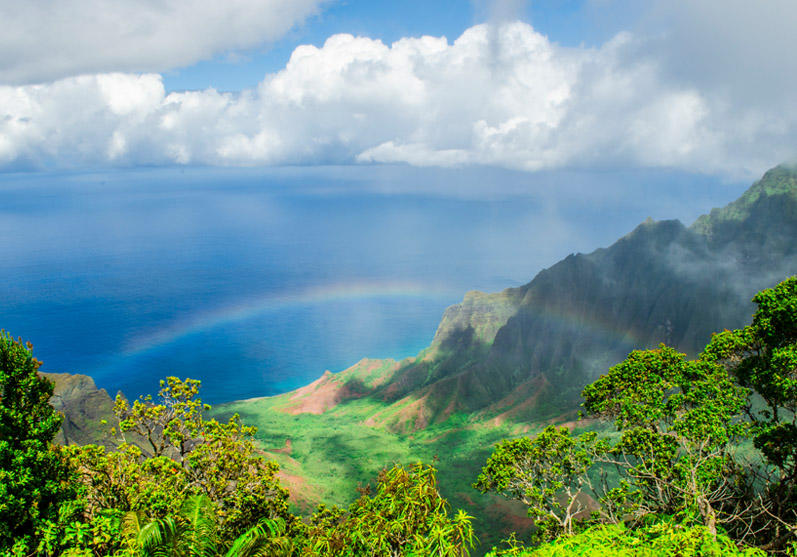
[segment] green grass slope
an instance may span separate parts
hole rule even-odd
[[[257,441],[266,454],[280,464],[283,484],[290,490],[296,510],[307,514],[319,503],[347,505],[358,496],[357,489],[373,482],[381,469],[396,463],[407,464],[419,461],[436,464],[442,493],[455,508],[461,508],[477,518],[476,529],[485,549],[515,530],[525,532],[531,524],[524,516],[525,508],[493,496],[481,494],[471,487],[494,444],[504,438],[535,432],[529,426],[511,423],[498,425],[474,422],[463,414],[452,415],[444,424],[436,424],[409,434],[392,432],[383,427],[366,424],[370,416],[387,408],[386,404],[365,398],[339,405],[322,414],[290,414],[279,410],[287,403],[285,395],[252,401],[245,401],[223,405],[215,412],[225,416],[237,411],[245,422],[258,425]]]

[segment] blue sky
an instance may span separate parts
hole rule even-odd
[[[796,159],[797,131],[797,34],[797,3],[787,0],[752,3],[745,0],[529,0],[461,0],[382,2],[359,0],[186,0],[182,2],[66,0],[53,4],[0,0],[0,172],[183,166],[254,167],[336,165],[402,165],[445,168],[487,167],[527,172],[646,169],[705,174],[732,181],[751,180],[773,165]]]

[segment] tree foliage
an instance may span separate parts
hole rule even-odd
[[[141,450],[142,454],[135,457],[146,464],[146,471],[139,479],[156,492],[165,484],[174,483],[165,494],[166,499],[157,502],[174,511],[189,494],[205,494],[218,508],[217,512],[222,520],[221,528],[231,537],[233,532],[254,526],[261,517],[288,517],[287,492],[279,486],[276,476],[279,466],[263,457],[254,444],[256,428],[243,425],[238,415],[234,415],[225,423],[203,417],[203,411],[211,409],[198,398],[199,381],[188,379],[182,381],[173,376],[161,382],[158,403],[153,403],[147,396],[130,404],[121,395],[116,398],[115,411],[120,423],[119,428],[125,442],[121,450],[136,453]],[[145,438],[151,450],[150,458],[142,459],[144,449],[131,449],[128,436],[131,432],[137,435],[133,440]],[[135,505],[131,505],[130,510],[137,510]]]
[[[605,450],[604,444],[595,442],[597,434],[590,432],[574,437],[566,427],[550,426],[533,439],[526,437],[499,442],[473,486],[483,492],[494,491],[509,498],[519,500],[528,506],[528,514],[535,522],[543,539],[552,539],[561,534],[572,535],[577,524],[588,522],[591,515],[590,497],[594,492],[593,481],[587,473],[593,465],[596,455]]]
[[[149,551],[150,546],[162,549],[171,543],[177,552],[186,551],[201,554],[199,541],[205,539],[213,550],[233,544],[240,534],[254,528],[262,534],[264,521],[279,521],[290,528],[296,520],[288,510],[287,492],[280,487],[277,477],[278,466],[261,455],[254,443],[255,428],[244,426],[237,415],[224,422],[205,418],[203,413],[209,409],[198,397],[200,381],[170,377],[162,382],[157,402],[146,396],[130,403],[120,395],[114,405],[121,443],[115,451],[93,445],[63,448],[76,472],[81,491],[81,514],[71,521],[91,528],[112,508],[116,520],[110,526],[116,537],[116,545],[100,548],[93,538],[83,545],[93,551],[108,550]],[[142,545],[141,539],[160,540]],[[202,525],[213,528],[211,537]],[[250,532],[249,540],[258,537]]]
[[[752,543],[767,550],[786,551],[797,546],[797,276],[757,294],[753,300],[759,306],[749,327],[717,334],[697,359],[691,359],[664,344],[653,350],[637,350],[583,390],[584,408],[594,417],[612,420],[620,438],[598,438],[594,433],[575,436],[566,430],[549,427],[536,437],[501,442],[487,462],[475,486],[484,491],[494,491],[526,503],[541,533],[569,535],[591,522],[637,525],[647,524],[654,517],[676,517],[684,526],[695,525],[713,537],[723,530],[739,543]],[[592,489],[597,509],[587,517],[577,503],[585,488]],[[737,448],[750,438],[760,455],[752,459],[740,458]],[[607,482],[609,466],[617,470],[612,483]]]
[[[753,468],[754,481],[758,489],[752,494],[761,510],[742,525],[742,529],[754,532],[754,537],[766,547],[777,548],[789,543],[797,543],[797,277],[793,277],[771,288],[761,291],[752,300],[758,307],[750,325],[744,328],[715,334],[701,357],[707,361],[719,363],[731,371],[739,383],[753,392],[745,407],[745,413],[749,420],[754,445],[760,452],[768,466]]]
[[[647,511],[668,514],[696,512],[710,532],[716,532],[718,508],[734,496],[735,477],[731,452],[747,429],[739,419],[746,400],[746,391],[734,383],[727,370],[715,362],[700,359],[693,360],[662,344],[659,349],[633,352],[621,363],[611,368],[608,373],[584,389],[585,408],[595,416],[613,418],[616,427],[621,433],[620,441],[607,452],[608,460],[621,468],[640,492]]]
[[[380,473],[373,496],[367,491],[345,512],[340,509],[321,506],[312,518],[307,534],[307,549],[311,555],[370,556],[431,555],[442,557],[458,557],[468,555],[475,542],[470,516],[460,509],[453,517],[449,517],[448,504],[438,491],[435,468],[418,463],[407,468],[397,465]]]
[[[63,419],[48,403],[54,389],[50,382],[36,373],[41,363],[33,357],[31,344],[26,345],[2,331],[0,335],[0,551],[23,551],[29,547],[34,547],[42,521],[56,517],[59,502],[70,497],[69,471],[58,452],[52,449],[51,443]]]

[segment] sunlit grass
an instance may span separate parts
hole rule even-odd
[[[495,444],[505,437],[515,437],[528,428],[517,424],[490,426],[484,423],[475,423],[465,414],[454,414],[443,424],[435,424],[412,434],[396,434],[379,427],[368,426],[363,423],[367,418],[388,406],[371,399],[355,400],[339,405],[321,415],[305,414],[292,415],[276,410],[285,405],[281,397],[225,404],[214,410],[218,415],[240,414],[244,422],[258,427],[257,441],[281,466],[286,473],[305,479],[305,495],[315,503],[349,505],[358,495],[357,487],[373,484],[379,471],[394,464],[406,464],[419,461],[436,464],[441,493],[446,497],[454,509],[461,508],[476,517],[476,526],[483,548],[488,548],[518,525],[516,519],[511,526],[505,517],[508,511],[523,519],[523,508],[498,501],[493,495],[483,495],[471,487]],[[290,439],[290,455],[285,451],[286,439]],[[308,512],[309,508],[297,508],[297,512]]]

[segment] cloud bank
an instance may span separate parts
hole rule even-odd
[[[452,43],[441,37],[406,38],[389,45],[364,37],[334,35],[321,47],[298,46],[283,71],[267,75],[257,88],[233,94],[211,90],[166,93],[159,75],[114,73],[72,77],[46,84],[0,87],[0,167],[7,169],[132,165],[241,165],[403,163],[421,166],[489,165],[524,170],[611,167],[666,167],[745,178],[792,156],[797,142],[797,103],[793,95],[774,95],[764,103],[747,103],[736,87],[703,82],[662,54],[673,48],[624,32],[597,48],[566,48],[553,43],[524,22],[474,25]]]
[[[256,47],[275,40],[316,12],[325,0],[171,0],[167,1],[135,0],[24,0],[0,0],[0,83],[26,83],[43,82],[78,74],[111,71],[160,71],[189,65],[219,53]]]

